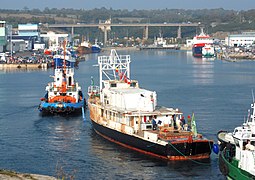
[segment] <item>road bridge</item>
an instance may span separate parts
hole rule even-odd
[[[71,33],[73,36],[74,32],[74,28],[91,27],[97,27],[103,31],[104,33],[104,44],[106,44],[107,40],[107,32],[111,30],[111,27],[144,27],[144,39],[148,39],[148,32],[149,27],[178,27],[177,34],[177,38],[181,39],[181,28],[184,27],[196,27],[201,26],[200,23],[156,23],[111,23],[110,19],[103,22],[101,21],[100,20],[98,24],[94,23],[88,24],[81,23],[73,24],[44,24],[44,27],[53,28],[71,28],[72,32]]]

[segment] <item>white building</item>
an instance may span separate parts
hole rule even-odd
[[[231,47],[248,46],[252,45],[255,41],[255,32],[244,32],[241,34],[232,34],[225,38],[225,42],[226,44],[227,45]]]
[[[39,39],[40,35],[40,31],[38,25],[39,24],[18,24],[18,35],[21,36],[37,36]]]
[[[8,30],[6,26],[6,22],[4,21],[0,21],[0,52],[3,52],[4,51],[7,44],[7,36],[8,32],[7,32]]]
[[[47,32],[47,34],[41,34],[41,38],[45,41],[43,42],[48,42],[48,47],[53,46],[57,46],[61,45],[61,44],[64,40],[68,38],[68,34],[57,34],[54,32],[51,31]]]

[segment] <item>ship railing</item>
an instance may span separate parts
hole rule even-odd
[[[76,91],[77,89],[75,85],[73,86],[68,86],[67,89],[68,92]]]
[[[115,57],[109,56],[102,56],[98,57],[98,63],[101,64],[116,64],[130,62],[130,55],[120,55],[118,56],[113,56]]]
[[[60,91],[61,87],[54,87],[53,82],[49,89],[50,92],[56,91],[56,92]],[[77,89],[76,85],[70,85],[72,86],[67,86],[67,92],[72,92],[77,90]]]
[[[99,95],[100,91],[100,90],[99,86],[92,85],[88,87],[88,95],[91,96],[95,95],[95,96]]]

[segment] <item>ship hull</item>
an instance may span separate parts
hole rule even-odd
[[[101,48],[98,46],[92,45],[91,49],[92,53],[100,53],[101,52]]]
[[[85,104],[85,100],[83,100],[77,103],[49,103],[42,101],[38,108],[41,113],[41,115],[53,115],[57,114],[66,115],[70,114],[75,115],[81,115],[83,108],[85,109],[86,105]]]
[[[203,46],[195,46],[197,47],[193,46],[192,49],[192,53],[194,57],[202,57],[203,55],[202,54],[202,50]]]
[[[190,143],[186,141],[174,142],[163,145],[145,140],[136,136],[131,135],[120,132],[109,128],[104,126],[97,123],[92,120],[93,127],[96,133],[112,142],[133,150],[156,157],[163,159],[170,160],[177,160],[200,159],[204,159],[209,158],[211,152],[211,148],[213,143],[212,141],[202,141],[196,142],[194,141]]]
[[[238,160],[237,160],[234,158],[228,158],[227,155],[228,154],[225,149],[224,150],[220,152],[219,157],[219,168],[222,174],[231,179],[245,180],[254,179],[255,177],[249,173],[239,168],[238,167]]]

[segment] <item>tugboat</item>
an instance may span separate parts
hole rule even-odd
[[[218,138],[220,146],[219,163],[219,168],[222,174],[228,177],[228,178],[242,180],[255,179],[255,121],[255,112],[254,110],[255,104],[254,100],[251,106],[251,108],[248,112],[248,116],[246,120],[242,125],[235,128],[233,132],[229,132],[223,131],[218,132]]]
[[[209,58],[215,57],[215,53],[214,46],[211,44],[205,44],[205,45],[202,49],[202,57]]]
[[[49,83],[46,87],[46,92],[45,97],[41,98],[41,102],[38,108],[42,115],[51,114],[75,114],[83,112],[86,105],[84,97],[82,92],[81,87],[74,79],[74,75],[75,59],[72,58],[71,54],[66,52],[65,45],[64,43],[64,49],[60,55],[54,55],[53,60],[54,58],[54,64],[55,70],[54,68],[55,73],[53,77],[54,81]]]
[[[130,55],[120,55],[113,49],[110,56],[99,56],[98,60],[100,80],[100,86],[95,86],[93,81],[92,85],[88,87],[88,105],[90,112],[90,118],[95,132],[110,141],[130,149],[159,158],[167,160],[180,160],[205,159],[210,157],[213,141],[208,139],[197,133],[194,115],[188,124],[185,123],[184,116],[182,112],[177,108],[169,108],[157,105],[157,97],[156,92],[140,88],[137,80],[130,80]]]

